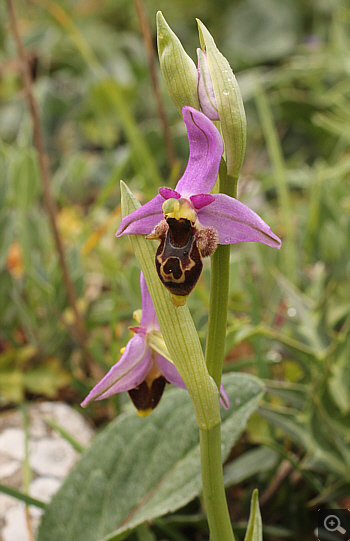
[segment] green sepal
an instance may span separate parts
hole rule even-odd
[[[220,423],[219,398],[219,393],[214,381],[209,374],[205,362],[201,346],[193,320],[186,305],[175,309],[170,294],[159,280],[156,269],[155,262],[156,242],[147,239],[142,235],[130,235],[129,238],[134,252],[145,278],[153,303],[163,337],[171,358],[185,384],[194,407],[198,427],[204,430],[209,430]],[[124,182],[121,181],[121,205],[123,218],[141,206]]]
[[[166,346],[163,338],[161,332],[157,331],[152,331],[152,332],[148,334],[148,336],[147,340],[150,347],[153,350],[157,353],[161,355],[173,364],[174,364],[172,359]]]
[[[227,169],[228,175],[235,179],[238,178],[244,159],[246,143],[246,120],[243,102],[240,90],[235,76],[227,60],[217,48],[213,38],[207,29],[201,21],[197,19],[200,40],[202,49],[206,52],[208,64],[210,72],[219,114],[226,153]]]
[[[197,90],[197,70],[193,61],[186,53],[180,41],[171,29],[163,16],[161,11],[158,11],[156,16],[157,26],[157,41],[159,58],[161,70],[165,85],[169,95],[180,113],[184,106],[191,106],[199,110],[200,108]]]

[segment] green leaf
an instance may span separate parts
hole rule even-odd
[[[349,362],[350,340],[350,335],[344,346],[340,351],[335,361],[332,365],[331,370],[332,375],[329,381],[329,387],[333,398],[343,415],[349,414],[350,410],[350,366]]]
[[[276,467],[279,457],[278,453],[273,449],[266,447],[260,447],[253,449],[246,452],[224,467],[224,478],[225,488],[242,482],[256,474],[266,472]]]
[[[138,541],[157,541],[156,537],[151,530],[148,525],[144,524],[142,524],[137,528],[136,533],[136,534]]]
[[[199,436],[194,413],[188,394],[180,389],[171,389],[165,395],[160,405],[149,417],[142,419],[133,411],[125,412],[99,434],[91,446],[84,454],[48,507],[39,531],[38,541],[116,541],[124,538],[125,534],[145,522],[175,511],[196,497],[201,491]],[[222,412],[222,443],[223,461],[227,458],[233,444],[242,432],[250,415],[255,409],[263,393],[263,383],[253,376],[232,373],[224,376],[223,381],[232,405],[230,409]]]
[[[0,485],[0,493],[3,493],[13,497],[14,498],[20,501],[22,501],[26,503],[26,505],[32,505],[39,508],[44,509],[45,509],[46,505],[46,503],[42,501],[35,498],[33,498],[26,494],[11,487],[1,484]]]
[[[269,392],[274,395],[279,397],[286,402],[291,405],[301,409],[304,407],[308,396],[309,389],[307,385],[303,384],[299,384],[291,383],[288,381],[282,381],[264,380],[266,385]]]
[[[261,415],[270,422],[288,434],[294,442],[302,446],[306,450],[313,449],[312,439],[305,427],[296,416],[300,412],[293,410],[288,410],[281,408],[273,407],[265,404],[259,408],[259,414]]]
[[[10,183],[13,188],[13,195],[18,208],[23,212],[28,211],[35,203],[40,193],[40,181],[37,161],[36,152],[32,149],[21,149],[18,153],[14,153],[10,168]]]
[[[263,532],[262,525],[262,521],[259,507],[258,496],[258,490],[254,490],[252,497],[251,504],[250,516],[244,541],[262,541],[263,537],[262,532]]]

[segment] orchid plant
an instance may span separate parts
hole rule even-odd
[[[188,163],[184,173],[174,188],[160,187],[157,195],[142,207],[123,182],[121,186],[123,216],[116,236],[128,234],[141,270],[142,315],[137,314],[139,325],[130,328],[134,333],[120,359],[93,389],[81,405],[86,406],[91,400],[100,400],[118,392],[127,391],[141,416],[149,415],[160,401],[166,382],[187,389],[193,405],[200,434],[201,464],[204,500],[212,541],[234,541],[225,495],[222,468],[219,399],[226,409],[229,404],[221,383],[226,327],[229,269],[230,245],[242,242],[260,242],[274,248],[281,248],[281,241],[255,212],[237,200],[237,184],[245,150],[246,130],[244,108],[237,81],[227,61],[217,49],[212,37],[202,23],[198,20],[201,48],[198,52],[198,70],[159,11],[157,15],[158,47],[161,68],[167,89],[186,125],[190,150]],[[202,270],[202,258],[211,256],[211,291],[206,349],[204,357],[194,324],[186,304],[186,299],[197,283]],[[245,538],[253,539],[253,524]],[[218,128],[212,121],[219,121]]]

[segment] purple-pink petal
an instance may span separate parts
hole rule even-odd
[[[120,359],[91,391],[81,404],[84,408],[91,400],[98,400],[109,397],[113,394],[130,390],[140,384],[145,378],[152,365],[150,349],[143,334],[135,334],[129,341]]]
[[[226,392],[222,383],[221,382],[220,389],[220,402],[224,408],[226,410],[230,408],[230,401],[228,396]]]
[[[206,206],[210,205],[215,199],[213,195],[209,194],[199,194],[195,195],[192,195],[190,198],[191,201],[196,210],[198,210],[205,207]]]
[[[119,227],[116,236],[120,236],[126,234],[141,234],[148,235],[154,228],[163,218],[162,206],[164,202],[164,198],[159,194],[150,201],[122,219]]]
[[[178,199],[182,196],[178,192],[170,188],[166,187],[162,187],[158,189],[160,195],[166,200],[172,198]]]
[[[212,226],[218,231],[219,237],[219,244],[232,244],[242,242],[260,242],[274,248],[281,248],[281,240],[275,235],[267,224],[251,209],[239,201],[224,194],[214,194],[215,201],[207,207],[198,211],[198,218],[201,224],[205,226]]]
[[[210,192],[216,182],[221,158],[224,150],[222,139],[219,132],[213,123],[202,113],[191,107],[185,106],[182,110],[183,117],[186,124],[188,135],[190,151],[189,161],[183,176],[179,181],[175,189],[185,198],[193,195]]]
[[[155,329],[159,330],[159,325],[156,316],[154,306],[143,274],[141,270],[140,277],[141,294],[142,302],[142,314],[140,324],[141,327],[145,328],[146,331],[151,331],[149,330]]]
[[[159,354],[156,354],[155,359],[155,363],[160,371],[164,376],[168,382],[176,386],[181,388],[186,389],[186,387],[182,379],[175,366],[169,361],[165,358]]]

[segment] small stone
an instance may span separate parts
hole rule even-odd
[[[36,474],[44,476],[50,475],[51,476],[61,478],[65,477],[74,464],[78,456],[72,447],[66,440],[60,439],[45,438],[38,441],[31,442],[30,447],[30,459],[29,457],[30,466]]]
[[[52,497],[57,491],[61,484],[61,481],[56,478],[50,477],[39,477],[33,481],[30,485],[30,489],[29,491],[31,496],[46,503],[49,503]],[[39,518],[43,513],[43,509],[32,506],[30,508],[30,513],[31,517]]]
[[[21,463],[18,461],[9,459],[6,461],[0,462],[0,479],[3,480],[7,478],[12,476],[14,474],[21,468]],[[1,461],[1,456],[0,459]]]
[[[2,531],[2,541],[30,541],[25,513],[25,506],[23,502],[18,502],[15,506],[11,507],[6,514],[5,520],[6,524]]]
[[[24,433],[20,428],[7,428],[0,436],[0,455],[7,456],[8,458],[15,459],[22,461],[24,457],[25,442]]]
[[[49,502],[70,470],[78,459],[79,455],[63,437],[48,424],[47,419],[50,418],[69,433],[81,444],[87,446],[93,435],[93,431],[82,415],[66,404],[51,402],[44,402],[30,405],[28,409],[29,419],[29,460],[33,479],[30,485],[29,494],[33,497],[45,502]],[[19,491],[23,491],[23,463],[25,455],[25,437],[23,427],[23,418],[18,410],[4,412],[0,414],[0,482]],[[0,541],[30,541],[27,522],[25,504],[6,494],[0,493]],[[29,509],[30,517],[30,527],[35,537],[43,510],[31,505]]]

